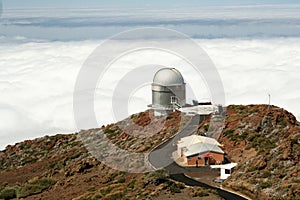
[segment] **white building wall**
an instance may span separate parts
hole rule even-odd
[[[181,157],[181,151],[182,151],[180,147],[178,147],[177,150],[178,156]]]
[[[231,174],[226,174],[225,171],[227,169],[224,168],[222,168],[220,169],[221,173],[220,178],[222,179],[226,179],[232,174],[230,173]],[[231,170],[230,171],[231,173]]]

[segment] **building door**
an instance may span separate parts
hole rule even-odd
[[[171,105],[172,103],[174,110],[176,108],[177,109],[181,108],[181,105],[180,105],[178,97],[174,96],[171,96]]]
[[[207,157],[206,156],[204,161],[205,165],[209,165],[209,158]]]

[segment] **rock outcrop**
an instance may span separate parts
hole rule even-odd
[[[232,189],[238,191],[256,199],[299,199],[300,193],[300,124],[292,114],[285,110],[274,106],[268,107],[268,105],[232,105],[227,108],[227,115],[222,133],[218,139],[224,146],[224,149],[230,161],[239,163],[234,173],[227,179],[223,185]],[[200,125],[198,132],[201,132],[209,122],[209,120]]]

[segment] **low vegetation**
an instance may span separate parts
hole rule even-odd
[[[227,115],[225,123],[225,128],[219,140],[224,145],[224,149],[230,160],[238,163],[238,167],[229,179],[225,181],[224,185],[238,191],[250,196],[254,199],[258,198],[273,199],[297,199],[300,195],[300,185],[297,178],[300,171],[298,163],[300,162],[300,124],[292,114],[280,108],[271,105],[269,110],[267,105],[251,105],[247,106],[241,105],[232,105],[227,108]]]
[[[101,132],[113,143],[121,148],[135,152],[147,152],[163,141],[170,139],[181,128],[186,124],[189,118],[176,111],[165,118],[153,118],[151,110],[131,116],[120,122],[94,129],[81,131],[80,133],[65,135],[47,136],[7,146],[5,150],[0,152],[0,199],[24,198],[29,199],[80,199],[84,200],[103,199],[162,199],[167,198],[176,199],[177,195],[184,195],[188,198],[214,198],[219,198],[214,191],[196,187],[187,187],[181,183],[174,181],[162,170],[145,174],[129,174],[110,168],[92,156],[79,138],[80,134],[89,136],[93,133],[97,138]],[[225,144],[223,148],[227,157],[238,165],[234,172],[222,185],[250,196],[254,199],[297,199],[300,195],[299,165],[300,161],[300,125],[292,114],[280,108],[272,106],[269,111],[267,105],[255,105],[243,106],[228,106],[225,125],[221,119],[213,119],[219,122],[214,128],[209,126],[209,118],[199,126],[198,134],[204,134],[225,126],[218,142]],[[135,138],[136,132],[131,132],[136,125],[141,128],[139,134],[146,137]]]
[[[4,199],[23,198],[31,195],[40,193],[45,190],[48,189],[56,183],[56,180],[49,178],[41,178],[43,179],[38,179],[24,184],[12,186],[4,187],[0,189],[0,199]]]
[[[187,195],[191,195],[190,194],[184,184],[173,181],[163,170],[152,172],[145,174],[132,174],[123,172],[110,168],[93,157],[78,138],[84,135],[93,139],[96,144],[98,142],[100,133],[105,135],[115,144],[121,148],[136,152],[143,152],[148,151],[157,145],[173,136],[191,118],[183,116],[180,112],[175,112],[164,118],[159,117],[154,119],[150,110],[142,113],[132,116],[116,124],[107,125],[100,128],[81,131],[80,133],[65,135],[47,136],[33,140],[29,140],[8,146],[4,151],[0,151],[0,199],[24,198],[27,199],[87,199],[152,199],[162,194],[176,194],[183,191],[187,191]],[[140,134],[149,134],[149,129],[153,135],[146,137],[135,137],[130,133],[131,127],[130,122],[134,126],[145,127],[146,131],[142,128]],[[124,127],[130,128],[125,130]],[[92,134],[95,138],[91,138]]]

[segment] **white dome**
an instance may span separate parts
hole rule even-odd
[[[163,68],[156,72],[156,73],[153,80],[153,83],[159,85],[165,86],[182,85],[184,84],[184,80],[181,74],[177,69],[173,68]]]

